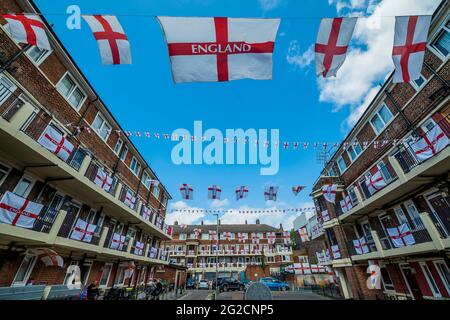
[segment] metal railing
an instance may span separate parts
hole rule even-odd
[[[352,240],[347,242],[347,247],[349,255],[352,256],[357,256],[362,254],[358,254],[358,253]],[[367,241],[367,248],[368,252],[364,254],[366,254],[374,252],[378,252],[377,251],[374,241],[373,240],[371,241]],[[362,249],[361,247],[361,252],[363,252]]]

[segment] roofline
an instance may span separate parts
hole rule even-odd
[[[26,7],[27,3],[36,13],[39,13],[41,18],[47,27],[47,29],[51,34],[59,46],[59,49],[65,54],[69,61],[77,71],[82,78],[85,83],[96,97],[100,103],[102,107],[115,122],[115,123],[123,133],[124,131],[123,129],[114,116],[108,108],[84,74],[78,65],[74,60],[52,28],[45,17],[34,2],[33,0],[20,0]],[[129,138],[125,136],[127,140],[130,145],[145,164],[147,168],[160,183],[160,184],[168,196],[169,200],[173,199],[171,195],[167,189],[158,177],[154,171],[149,165],[147,161]]]

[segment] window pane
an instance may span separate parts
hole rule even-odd
[[[69,99],[69,100],[74,107],[79,107],[84,97],[84,95],[81,91],[81,90],[77,88],[72,94]]]
[[[58,90],[66,97],[67,97],[75,85],[73,81],[67,76],[59,83],[58,88]]]
[[[389,122],[391,120],[392,116],[392,115],[390,111],[386,106],[384,106],[380,109],[379,113],[385,124]]]
[[[43,58],[48,51],[44,49],[41,49],[35,46],[33,46],[28,52],[28,54],[32,60],[36,62],[37,63]]]
[[[354,147],[350,147],[348,150],[348,152],[350,156],[350,157],[353,161],[356,157],[356,154],[353,148]]]
[[[33,256],[28,255],[26,256],[25,256],[16,274],[16,276],[14,282],[24,282],[26,279],[28,273],[34,261],[35,257]]]
[[[434,47],[438,50],[445,56],[446,56],[449,54],[450,50],[450,34],[449,32],[444,30],[438,37],[435,41],[434,43]]]
[[[421,75],[418,79],[414,80],[414,81],[417,86],[418,87],[420,88],[423,84],[425,81],[424,77],[422,76]]]
[[[359,155],[360,154],[362,150],[361,151],[361,147],[359,143],[356,143],[355,145],[355,149],[356,155]]]
[[[26,179],[22,179],[17,186],[15,190],[15,193],[18,195],[23,197],[27,191],[31,184],[31,181],[30,181]]]
[[[99,130],[101,128],[104,121],[103,120],[100,116],[97,116],[94,121],[92,125],[92,126],[95,130]]]
[[[100,281],[100,285],[102,286],[106,286],[107,284],[108,279],[111,269],[111,265],[105,265],[103,269],[102,276]]]
[[[126,157],[128,151],[128,149],[126,146],[123,150],[121,157],[122,162],[123,161],[127,158]]]
[[[441,279],[446,282],[448,288],[449,287],[450,289],[450,273],[448,269],[444,264],[445,263],[438,262],[440,263],[436,263],[437,266],[440,271],[441,274],[443,278]]]
[[[116,144],[114,150],[114,151],[117,155],[120,150],[123,143],[122,140],[119,139]]]
[[[382,121],[378,115],[376,115],[372,118],[371,122],[372,124],[375,128],[377,132],[377,133],[381,132],[384,127],[384,125]]]

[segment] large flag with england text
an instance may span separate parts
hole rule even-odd
[[[277,32],[281,19],[252,19],[217,17],[192,18],[188,17],[157,17],[163,29],[168,46],[174,82],[178,83],[189,82],[209,82],[237,80],[246,78],[260,80],[272,79],[272,56]]]

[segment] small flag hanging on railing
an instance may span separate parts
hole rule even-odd
[[[182,184],[180,188],[180,191],[183,199],[188,200],[192,200],[193,198],[193,188],[188,184]]]
[[[387,184],[384,179],[380,170],[378,168],[374,174],[373,174],[368,178],[367,178],[365,182],[367,187],[369,191],[372,195],[384,188]]]
[[[248,188],[244,186],[243,186],[236,188],[236,200],[242,199],[247,197],[248,195]]]
[[[214,199],[220,200],[221,196],[221,191],[222,191],[220,186],[216,185],[213,185],[208,187],[208,199],[216,200]]]
[[[322,187],[322,193],[326,201],[327,201],[334,204],[335,202],[336,195],[337,189],[337,185],[335,184],[327,184]]]
[[[277,200],[277,196],[278,188],[277,186],[267,186],[265,189],[264,195],[265,201],[275,201]]]
[[[354,247],[357,254],[360,255],[369,253],[369,250],[365,237],[362,237],[362,238],[354,240],[353,241]]]
[[[304,186],[293,186],[292,189],[294,196],[296,196],[306,187]]]
[[[79,218],[78,218],[74,228],[70,236],[70,238],[88,243],[90,243],[97,227],[96,225],[90,224],[83,220]]]
[[[410,246],[414,244],[416,242],[410,230],[409,226],[405,223],[401,225],[393,228],[387,228],[387,232],[395,247],[399,248],[400,247]]]

